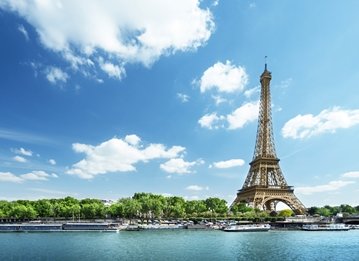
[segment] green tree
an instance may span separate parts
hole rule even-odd
[[[228,212],[227,202],[225,200],[217,198],[213,198],[211,197],[207,199],[206,198],[205,203],[206,205],[208,210],[212,212],[214,214],[224,214]]]
[[[202,200],[193,200],[189,201],[186,201],[185,203],[185,207],[186,215],[188,216],[192,216],[192,217],[201,215],[202,214],[207,211],[207,207],[204,201]]]
[[[130,198],[125,198],[120,200],[124,207],[124,216],[129,219],[130,219],[130,223],[134,218],[138,218],[140,213],[141,207],[141,205],[138,200]]]
[[[290,209],[284,209],[280,211],[279,210],[278,216],[283,217],[289,217],[293,215],[295,213]]]
[[[165,216],[168,218],[183,218],[185,215],[185,200],[181,197],[175,196],[171,196],[173,197],[167,197],[166,199]]]
[[[54,207],[50,201],[50,200],[45,199],[41,199],[41,200],[36,201],[34,205],[35,209],[37,212],[39,217],[53,217],[54,215]]]
[[[124,206],[122,202],[118,202],[116,203],[111,205],[109,209],[109,212],[112,217],[114,217],[123,218],[124,216]]]
[[[26,206],[18,203],[16,203],[12,205],[12,206],[9,213],[9,217],[15,218],[18,219],[33,219],[37,217],[37,214],[33,207],[30,205]]]
[[[323,207],[318,209],[318,214],[321,216],[327,217],[331,216],[331,212],[330,209],[326,208],[327,207]]]
[[[86,203],[81,205],[81,213],[83,217],[83,218],[88,219],[94,219],[96,217],[97,211],[97,204],[95,203]]]

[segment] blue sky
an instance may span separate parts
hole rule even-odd
[[[112,199],[129,196],[136,192],[149,192],[167,195],[179,195],[191,200],[213,196],[221,197],[231,203],[246,177],[253,154],[257,125],[259,90],[259,77],[264,68],[264,56],[268,55],[268,67],[272,74],[271,84],[275,143],[282,170],[289,185],[295,186],[295,193],[306,206],[347,203],[358,206],[359,180],[359,165],[357,149],[359,144],[359,114],[358,69],[359,19],[356,11],[359,7],[358,1],[205,1],[191,0],[170,2],[165,0],[149,1],[55,1],[0,1],[0,200],[54,198],[67,196]]]

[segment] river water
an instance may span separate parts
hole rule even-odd
[[[122,231],[118,233],[92,232],[61,232],[39,233],[0,233],[0,260],[124,260],[253,260],[359,260],[359,230],[327,232],[286,231],[252,232],[243,233],[239,232],[229,233],[221,231],[213,231],[176,230],[166,231]]]

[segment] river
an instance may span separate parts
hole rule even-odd
[[[326,232],[286,231],[280,231],[236,233],[227,233],[222,231],[208,230],[184,230],[156,231],[122,231],[118,233],[102,232],[57,232],[43,233],[39,232],[29,233],[0,233],[0,260],[124,260],[252,260],[359,260],[359,230]]]

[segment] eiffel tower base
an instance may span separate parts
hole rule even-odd
[[[293,211],[297,215],[305,214],[306,210],[304,206],[295,195],[293,191],[292,187],[280,188],[272,188],[256,186],[252,186],[238,191],[237,196],[232,205],[241,203],[243,202],[254,208],[257,208],[261,210],[274,211],[276,210],[276,206],[278,202],[282,202],[289,206]]]

